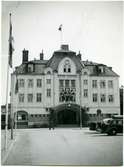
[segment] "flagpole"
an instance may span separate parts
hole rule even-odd
[[[8,124],[8,92],[9,78],[9,58],[8,56],[7,70],[7,79],[6,92],[6,117],[5,122],[6,120],[5,125],[5,146],[4,147],[6,151],[7,148],[7,140],[8,134],[7,136]]]
[[[11,98],[12,96],[11,103],[11,141],[13,138],[13,122],[14,124],[13,120],[14,122],[13,117],[14,119],[13,110],[13,92],[11,91]],[[12,81],[13,81],[12,76],[11,74],[11,90],[13,90],[14,92],[14,85]],[[13,68],[13,72],[14,74],[14,70]]]
[[[19,92],[18,88],[19,90],[18,85],[18,78],[16,73],[16,82],[15,93],[17,97],[16,96],[16,100],[15,113],[15,131],[17,135],[17,116],[18,102],[18,90]]]
[[[63,40],[63,33],[61,28],[60,35],[60,43],[62,46]]]
[[[9,51],[7,65],[7,78],[6,93],[6,113],[5,128],[5,144],[4,147],[6,151],[7,148],[7,144],[8,136],[7,131],[8,133],[8,93],[9,79],[9,65],[12,69],[12,54],[14,50],[12,44],[13,39],[12,34],[12,29],[11,16],[11,12],[9,16],[10,16],[10,23],[9,27],[10,25],[9,29],[10,27],[9,32]]]
[[[64,25],[61,24],[58,29],[60,32],[60,45],[62,45],[63,39],[63,27],[62,26]]]

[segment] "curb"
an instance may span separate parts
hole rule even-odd
[[[17,139],[16,138],[14,139],[13,140],[8,148],[5,152],[5,154],[3,158],[1,158],[1,165],[4,165],[5,161],[6,161],[11,150],[13,146]]]

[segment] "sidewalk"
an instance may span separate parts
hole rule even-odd
[[[9,153],[9,152],[11,149],[14,143],[17,136],[17,131],[16,133],[14,129],[13,134],[13,141],[11,138],[11,132],[10,128],[7,132],[7,150],[5,150],[5,130],[1,130],[1,164],[3,164],[3,163],[6,159]]]

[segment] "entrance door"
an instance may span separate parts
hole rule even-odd
[[[77,116],[76,112],[75,112],[71,110],[62,110],[64,111],[59,111],[57,114],[57,123],[60,124],[65,124],[63,125],[67,124],[65,125],[73,124],[77,124]]]
[[[17,121],[17,128],[27,128],[28,126],[28,113],[24,111],[18,111],[17,114],[17,119],[16,117]]]

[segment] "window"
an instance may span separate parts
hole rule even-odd
[[[47,115],[43,114],[43,118],[44,117]]]
[[[84,89],[84,97],[88,97],[88,89]]]
[[[100,68],[99,66],[99,73],[105,73],[105,69],[102,65]]]
[[[47,84],[51,84],[51,79],[47,79]]]
[[[33,79],[28,79],[28,86],[29,88],[33,87]]]
[[[71,72],[71,68],[69,60],[65,60],[63,71],[67,73],[70,73]]]
[[[37,97],[36,101],[39,102],[43,101],[42,100],[42,94],[41,93],[37,93]]]
[[[87,75],[87,72],[84,72],[84,75]]]
[[[33,72],[33,64],[28,64],[28,72]]]
[[[19,87],[24,87],[24,79],[19,79]]]
[[[97,95],[98,97],[97,93],[93,93],[93,102],[97,102]]]
[[[69,80],[65,80],[65,87],[68,88],[69,88]]]
[[[33,94],[28,94],[28,102],[33,102]]]
[[[26,115],[24,113],[22,116],[22,120],[26,120]]]
[[[84,80],[84,85],[87,85],[88,84],[88,80]]]
[[[49,71],[46,73],[50,75],[52,73]]]
[[[37,87],[42,87],[42,79],[37,79]]]
[[[111,102],[115,101],[114,100],[114,96],[113,95],[109,95],[108,97],[108,101]]]
[[[47,89],[47,97],[51,97],[51,89]]]
[[[30,67],[28,67],[28,72],[32,72],[32,68]]]
[[[20,103],[24,102],[24,94],[19,94],[19,101]]]
[[[26,115],[24,114],[18,114],[17,119],[20,120],[26,120]]]
[[[108,88],[113,88],[113,82],[114,81],[110,80],[108,82]]]
[[[69,66],[68,70],[69,74],[71,72],[71,68]]]
[[[100,82],[100,88],[105,88],[105,82],[106,81],[102,80]]]
[[[71,80],[71,87],[74,88],[75,88],[75,80]]]
[[[101,102],[105,102],[106,100],[105,94],[101,94]]]
[[[59,85],[60,89],[62,87],[64,87],[64,80],[59,80]]]
[[[93,88],[97,88],[97,80],[92,80],[92,86]]]

